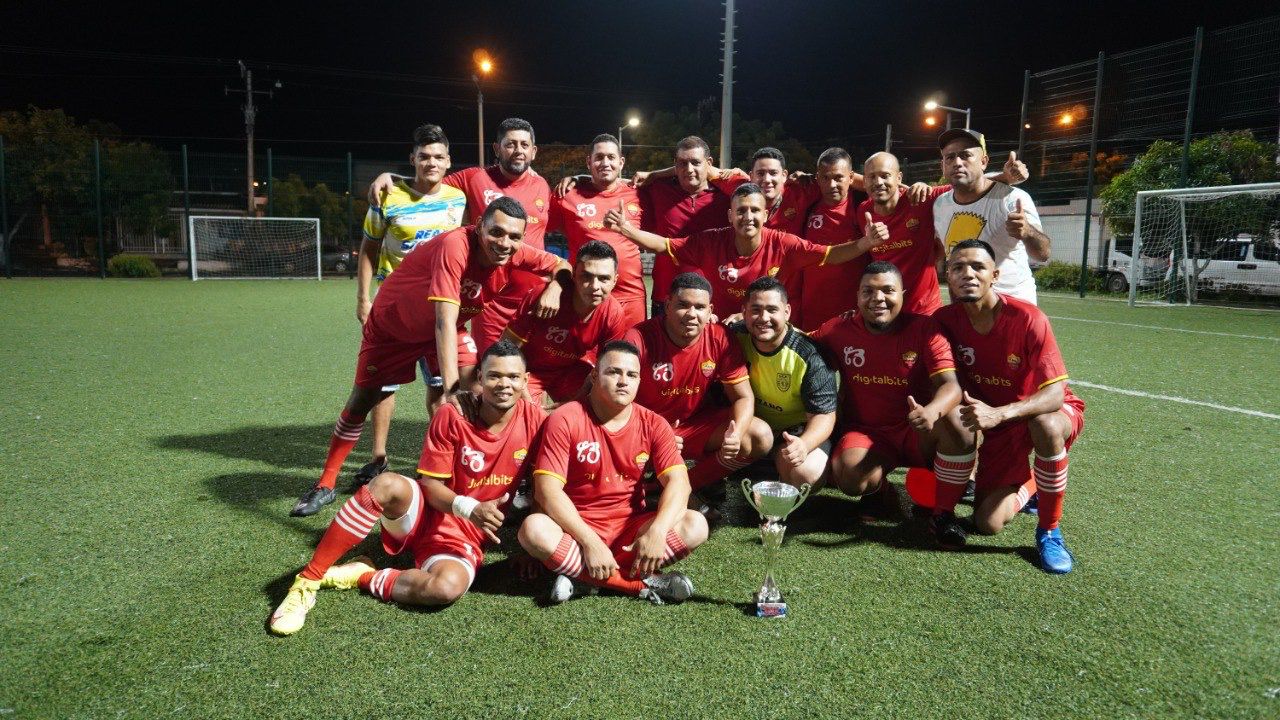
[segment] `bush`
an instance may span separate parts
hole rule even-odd
[[[1034,271],[1037,287],[1043,290],[1054,290],[1077,291],[1079,286],[1080,265],[1057,262],[1051,262]],[[1086,292],[1100,293],[1104,291],[1104,278],[1091,270],[1086,277]]]
[[[114,277],[141,278],[153,278],[160,277],[161,273],[155,263],[150,257],[140,255],[120,254],[109,259],[107,266],[108,274]]]

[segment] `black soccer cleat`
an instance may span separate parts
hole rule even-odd
[[[362,466],[354,475],[352,487],[353,491],[362,486],[366,485],[375,477],[387,471],[388,467],[388,462],[385,457],[381,461],[375,460]]]
[[[976,497],[976,487],[975,482],[971,479],[966,484],[964,492],[960,501],[968,504],[974,504]]]
[[[940,546],[947,549],[957,549],[965,546],[967,539],[967,534],[952,511],[932,516],[930,524],[936,539]]]
[[[325,505],[332,503],[337,495],[334,489],[317,485],[302,495],[290,513],[291,516],[300,517],[314,515]]]

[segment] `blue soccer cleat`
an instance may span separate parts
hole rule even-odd
[[[1018,511],[1021,513],[1031,515],[1038,516],[1038,493],[1033,493],[1024,506]]]
[[[1055,528],[1048,530],[1037,528],[1036,535],[1036,541],[1042,569],[1049,573],[1060,574],[1070,573],[1073,568],[1073,556],[1065,544],[1060,528]]]

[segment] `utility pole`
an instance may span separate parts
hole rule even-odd
[[[255,211],[254,164],[254,131],[257,107],[254,103],[254,94],[260,94],[273,97],[274,89],[282,89],[282,83],[276,80],[272,90],[258,91],[253,91],[253,73],[242,60],[238,61],[242,77],[245,83],[244,90],[232,89],[224,85],[224,95],[229,95],[233,93],[241,93],[245,95],[246,101],[242,106],[246,130],[247,142],[246,158],[247,162],[247,208],[251,216]]]
[[[886,124],[885,134],[885,138],[884,151],[887,153],[891,151],[892,139],[891,135],[892,133],[892,124]]]
[[[719,156],[716,161],[719,167],[730,167],[732,163],[732,97],[734,49],[734,0],[725,0],[725,21],[723,41],[724,46],[722,78],[721,129]]]

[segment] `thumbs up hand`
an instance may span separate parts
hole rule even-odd
[[[1026,165],[1018,159],[1016,151],[1011,151],[1003,167],[1003,180],[1008,184],[1013,185],[1017,185],[1022,183],[1029,179],[1029,173]]]
[[[993,408],[980,400],[974,398],[965,390],[959,410],[962,423],[973,431],[988,430],[997,426],[1003,422],[999,408]]]
[[[1029,225],[1023,210],[1021,197],[1015,200],[1015,209],[1008,214],[1006,222],[1006,231],[1010,237],[1020,240],[1024,239],[1028,236]]]
[[[719,457],[725,461],[730,461],[736,458],[741,448],[741,440],[735,420],[731,420],[724,434],[719,452]]]
[[[500,545],[500,540],[496,533],[504,521],[504,514],[498,509],[509,500],[509,493],[504,493],[499,499],[479,503],[472,511],[469,517],[470,521],[485,533],[489,540]]]
[[[874,222],[870,212],[864,212],[864,238],[870,243],[870,247],[875,247],[889,241],[889,232],[887,227],[884,223]]]
[[[907,419],[914,429],[923,432],[931,432],[935,423],[938,419],[937,414],[932,411],[926,406],[922,406],[914,400],[913,396],[907,395],[908,412]]]
[[[632,227],[625,214],[625,201],[620,199],[616,208],[611,208],[604,216],[603,223],[606,228],[617,231],[623,235],[627,235],[627,231]]]
[[[784,445],[780,450],[782,457],[794,467],[799,467],[805,460],[808,456],[809,450],[804,440],[800,437],[791,435],[789,432],[784,431],[782,435]]]

